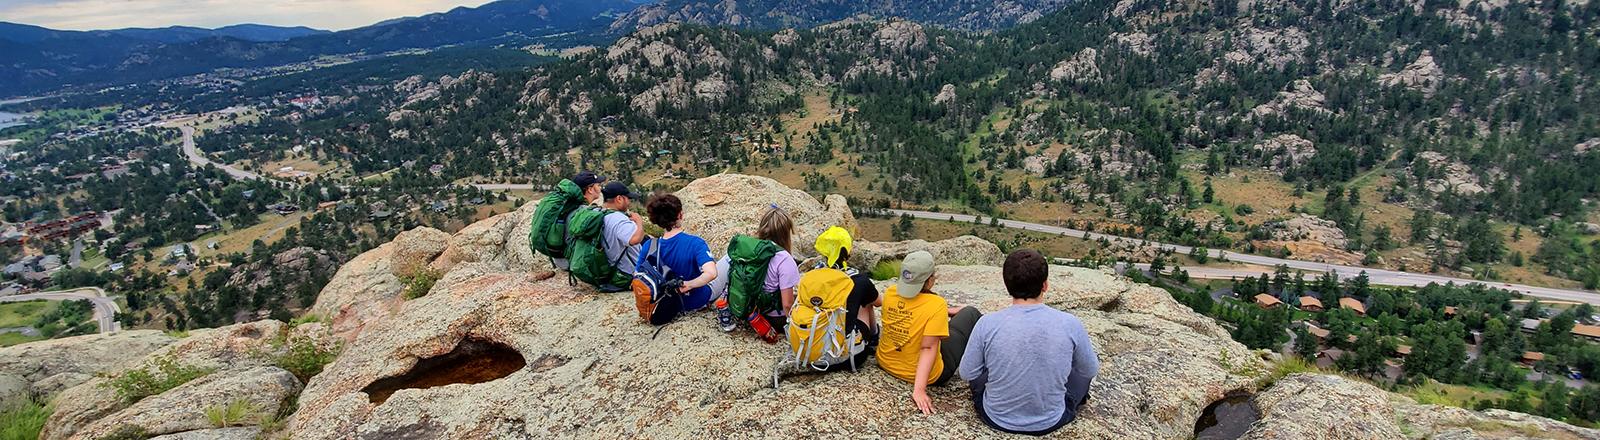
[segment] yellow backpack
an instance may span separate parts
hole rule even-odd
[[[802,276],[796,288],[796,298],[790,314],[786,332],[791,348],[791,357],[796,367],[809,367],[823,372],[833,366],[849,363],[854,371],[854,356],[864,351],[866,344],[860,333],[847,325],[852,321],[846,303],[855,284],[848,274],[840,270],[831,268],[821,268],[809,272]]]

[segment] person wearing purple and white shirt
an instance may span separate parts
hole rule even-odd
[[[793,305],[795,297],[795,289],[801,277],[796,260],[788,250],[792,248],[793,226],[792,220],[784,210],[775,206],[771,206],[762,212],[755,235],[759,239],[771,241],[781,248],[769,261],[763,288],[764,292],[777,292],[780,298],[779,309],[768,311],[764,316],[773,329],[782,329],[786,323],[788,311]],[[713,282],[713,303],[727,294],[731,268],[730,258],[726,255],[717,261],[718,278]],[[731,320],[727,322],[718,322],[724,331],[731,331],[736,327]]]

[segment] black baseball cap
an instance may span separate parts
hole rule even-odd
[[[643,198],[639,193],[631,191],[627,186],[620,182],[613,181],[606,184],[602,189],[602,200],[610,200],[618,196],[627,196],[632,200],[640,200]]]
[[[591,185],[600,183],[606,181],[604,177],[588,171],[584,171],[579,173],[572,177],[571,181],[578,185],[581,188],[585,188]]]

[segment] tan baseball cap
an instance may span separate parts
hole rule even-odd
[[[914,298],[920,293],[927,280],[934,274],[935,262],[931,253],[924,251],[918,251],[907,255],[901,264],[901,271],[897,289],[899,295],[906,298]]]

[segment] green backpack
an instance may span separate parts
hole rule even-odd
[[[572,278],[594,286],[603,292],[619,292],[628,289],[633,274],[617,270],[616,263],[626,256],[626,252],[619,253],[618,260],[611,260],[606,256],[604,241],[604,216],[617,211],[591,206],[585,206],[574,210],[567,219],[567,235],[569,242],[566,251],[570,263],[569,272]]]
[[[545,255],[552,259],[567,258],[567,218],[574,210],[585,204],[581,189],[572,180],[564,179],[558,183],[556,190],[549,193],[542,199],[531,221],[529,240],[532,251]]]
[[[745,318],[753,311],[771,311],[780,309],[778,293],[766,291],[764,287],[770,261],[782,249],[774,242],[744,235],[737,235],[729,243],[727,252],[730,262],[728,290],[729,307],[734,317]]]

